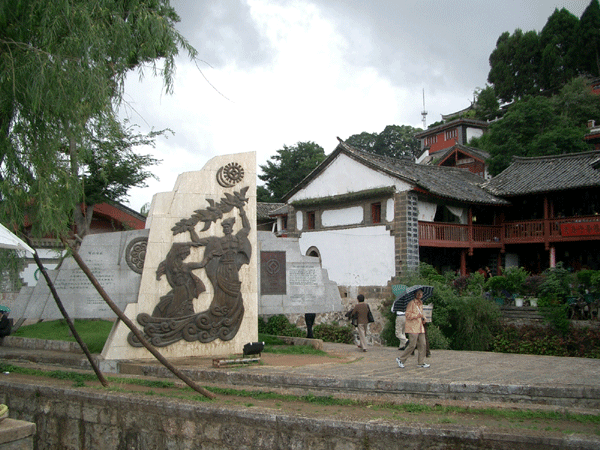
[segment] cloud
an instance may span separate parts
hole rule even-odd
[[[578,17],[589,2],[556,2],[536,0],[504,1],[455,0],[410,2],[391,0],[368,2],[361,0],[295,0],[274,2],[266,0],[226,0],[206,2],[176,0],[172,3],[182,20],[177,27],[199,52],[199,62],[191,62],[182,55],[178,57],[173,96],[163,94],[160,80],[148,77],[139,82],[137,74],[131,74],[126,85],[126,98],[129,104],[122,112],[145,129],[172,129],[176,135],[167,139],[159,138],[155,149],[143,149],[164,161],[156,171],[162,182],[149,182],[150,188],[132,190],[130,206],[137,210],[157,192],[171,190],[178,174],[185,171],[199,170],[212,156],[256,150],[258,165],[263,164],[281,148],[302,141],[314,141],[330,153],[337,144],[336,136],[344,138],[363,132],[379,132],[391,124],[420,126],[424,89],[429,123],[440,120],[440,116],[467,107],[476,87],[485,87],[489,56],[499,35],[517,28],[540,30],[556,6],[567,6]]]

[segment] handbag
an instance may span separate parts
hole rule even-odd
[[[374,318],[370,309],[370,307],[368,307],[368,311],[367,316],[368,322],[370,323],[374,322]]]
[[[358,317],[357,313],[352,314],[352,311],[354,310],[349,310],[345,315],[351,322],[351,324],[355,327],[359,326],[358,325],[358,321],[357,323]]]

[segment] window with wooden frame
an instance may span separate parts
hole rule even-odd
[[[382,203],[378,202],[376,203],[372,203],[371,206],[371,222],[374,223],[381,223],[381,204]]]
[[[315,217],[315,211],[308,211],[307,214],[307,228],[310,229],[315,229],[315,222],[316,224]]]

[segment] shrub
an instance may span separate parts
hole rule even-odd
[[[550,327],[515,326],[511,325],[498,329],[491,348],[492,351],[507,353],[532,354],[540,355],[555,356],[600,358],[600,330],[587,328],[579,328],[569,327],[568,333],[562,334]]]
[[[380,337],[383,343],[387,346],[392,346],[399,347],[399,340],[395,334],[395,328],[396,314],[391,312],[391,308],[395,298],[391,297],[382,302],[379,308],[383,321],[383,328],[380,334]]]
[[[263,318],[259,318],[258,329],[259,333],[270,335],[278,335],[296,337],[303,337],[306,333],[295,325],[291,324],[285,315],[279,314],[270,317],[266,322]]]
[[[431,350],[437,349],[441,350],[442,349],[449,349],[450,347],[448,339],[444,335],[438,327],[431,322],[427,327],[427,336],[430,348]]]
[[[449,308],[450,320],[450,326],[446,334],[449,338],[451,344],[450,347],[454,350],[467,350],[484,351],[489,349],[494,338],[496,329],[500,323],[500,310],[496,304],[481,297],[473,296],[469,297],[461,297],[454,300]]]
[[[588,290],[593,286],[592,280],[597,271],[593,270],[585,269],[576,273],[576,277],[583,290]]]
[[[535,297],[539,296],[539,291],[540,287],[544,281],[544,275],[534,275],[527,277],[523,285],[523,293],[528,296]]]
[[[557,299],[564,301],[565,297],[569,296],[571,292],[571,275],[563,266],[562,262],[558,262],[556,267],[547,269],[544,273],[544,279],[539,288],[539,295],[542,297],[552,296]]]
[[[456,278],[453,282],[453,286],[456,290],[459,295],[460,295],[466,290],[469,283],[469,278],[471,278],[468,275],[464,276],[460,276]]]
[[[349,325],[340,326],[336,322],[331,324],[320,324],[315,326],[313,330],[314,337],[318,339],[322,339],[323,341],[347,344],[352,344],[354,340],[353,326]]]

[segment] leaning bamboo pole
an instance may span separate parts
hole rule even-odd
[[[176,376],[193,389],[199,393],[211,399],[217,396],[198,385],[168,361],[163,355],[159,353],[157,349],[149,343],[140,331],[135,325],[117,306],[102,287],[78,253],[68,241],[63,238],[63,243],[71,249],[74,259],[96,289],[103,299],[115,313],[119,318],[131,331],[145,348],[162,364]]]

